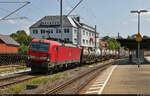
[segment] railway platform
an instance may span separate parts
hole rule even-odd
[[[150,57],[145,57],[145,61],[143,65],[142,63],[139,68],[137,64],[132,64],[127,61],[126,62],[117,64],[112,66],[99,75],[96,79],[89,83],[81,92],[83,94],[150,94]]]

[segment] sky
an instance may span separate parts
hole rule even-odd
[[[111,36],[116,37],[118,33],[119,32],[121,36],[125,38],[129,35],[136,34],[137,32],[137,14],[130,13],[131,10],[137,10],[144,9],[150,11],[150,0],[83,0],[83,2],[77,7],[75,11],[73,11],[71,15],[79,15],[81,19],[81,23],[82,22],[94,27],[96,24],[98,33],[99,31],[100,37],[107,36]],[[29,27],[40,19],[45,16],[52,15],[59,15],[60,11],[59,6],[60,8],[59,0],[0,0],[0,2],[8,1],[9,2],[22,2],[27,1],[32,2],[14,14],[8,17],[9,18],[23,17],[27,17],[27,19],[16,19],[0,21],[0,34],[8,35],[12,33],[14,33],[18,30],[25,30],[29,35]],[[11,12],[20,7],[24,4],[22,3],[0,3],[0,18],[2,18],[7,15]],[[150,12],[146,12],[148,13],[142,13],[141,16],[141,27],[140,25],[141,31],[141,35],[145,35],[150,36]],[[63,0],[63,14],[66,15],[72,8],[72,7],[76,5],[80,0]]]

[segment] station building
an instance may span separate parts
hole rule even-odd
[[[92,27],[84,23],[81,23],[80,21],[80,17],[69,16],[63,15],[63,31],[61,34],[60,23],[60,16],[46,16],[41,19],[34,24],[29,28],[30,30],[30,36],[34,37],[35,38],[55,38],[60,39],[71,42],[78,45],[88,47],[95,47],[95,39],[96,41],[96,46],[99,47],[99,33],[95,32],[95,28]],[[96,39],[94,38],[96,37]],[[95,35],[96,33],[96,36]]]
[[[0,34],[0,54],[14,53],[18,53],[19,45],[18,43],[9,36],[8,35],[4,35]]]

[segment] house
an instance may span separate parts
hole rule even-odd
[[[99,46],[99,33],[95,32],[95,28],[92,27],[84,23],[81,23],[80,21],[80,17],[70,16],[63,15],[63,29],[61,33],[60,22],[60,16],[46,16],[42,18],[42,19],[38,21],[29,28],[30,30],[30,36],[34,37],[35,38],[51,38],[55,39],[60,40],[60,39],[65,41],[72,42],[74,44],[87,47],[95,47],[95,39],[96,41],[96,45]],[[96,40],[95,38],[96,36]]]
[[[18,53],[19,44],[9,36],[8,35],[4,35],[0,34],[0,54],[5,53]]]

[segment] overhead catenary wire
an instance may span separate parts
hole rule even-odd
[[[66,0],[66,1],[70,8],[74,8],[73,7],[69,1],[70,0]],[[75,10],[74,13],[78,16],[79,16],[77,12]]]
[[[26,17],[17,17],[13,18],[8,18],[2,20],[7,20],[18,19],[29,19]]]
[[[1,3],[30,3],[27,1],[25,2],[0,2]]]
[[[69,16],[79,5],[79,4],[83,2],[83,0],[80,0],[78,4],[66,15]]]
[[[11,15],[15,13],[30,3],[31,2],[25,2],[25,4],[12,12],[6,16],[0,19],[0,21],[5,19]],[[0,1],[0,3],[1,3],[1,2]]]
[[[10,13],[10,11],[6,9],[2,8],[0,8],[0,10],[1,10],[7,13]],[[18,15],[19,14],[13,14],[17,16],[18,17],[22,17]]]

